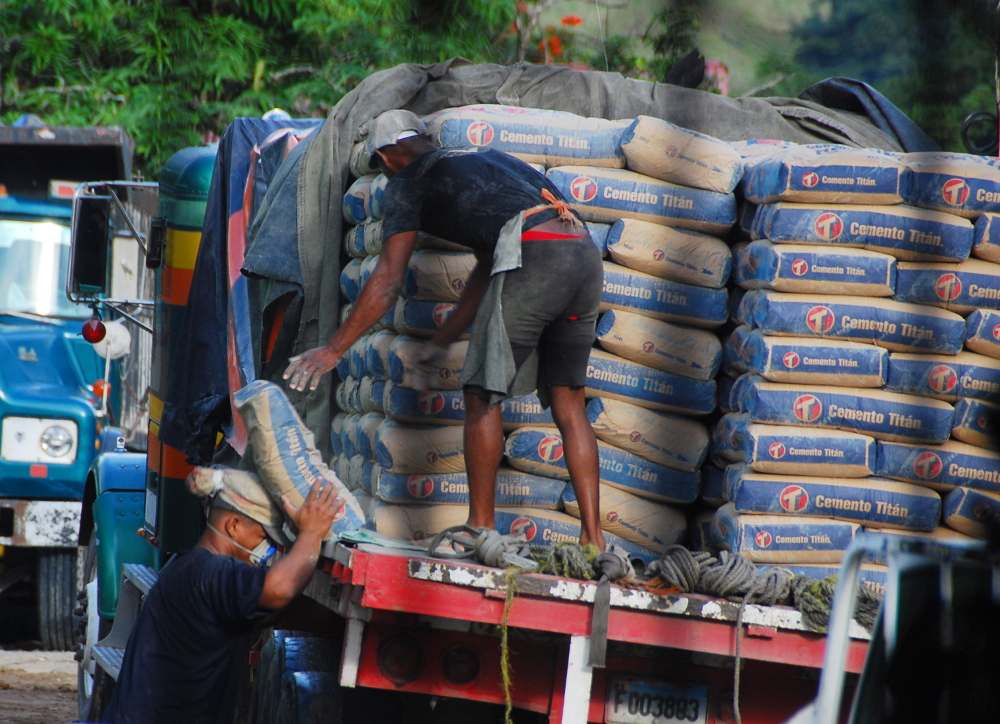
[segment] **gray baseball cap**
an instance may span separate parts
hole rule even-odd
[[[374,152],[384,147],[392,145],[406,138],[427,134],[427,128],[421,119],[410,111],[396,109],[384,112],[370,121],[366,125],[365,143],[369,154],[374,155]]]

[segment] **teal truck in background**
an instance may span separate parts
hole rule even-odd
[[[46,127],[37,117],[24,117],[10,126],[0,126],[0,620],[6,621],[2,635],[39,639],[46,650],[68,650],[74,646],[74,612],[83,556],[77,541],[85,484],[91,464],[103,446],[113,446],[125,435],[115,411],[122,398],[119,381],[122,364],[102,357],[81,335],[81,328],[93,312],[87,306],[71,302],[66,295],[72,201],[79,182],[92,178],[130,179],[134,143],[121,128]],[[117,261],[116,278],[134,298],[141,269],[134,258]],[[33,618],[37,623],[37,632],[25,623]],[[145,440],[134,436],[132,442],[142,447]]]

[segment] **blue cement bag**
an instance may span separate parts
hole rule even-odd
[[[383,402],[386,415],[399,422],[418,424],[463,424],[465,411],[463,390],[432,390],[420,391],[389,383],[385,389]],[[555,426],[550,409],[543,409],[535,392],[528,395],[505,399],[501,403],[501,411],[504,428],[510,430],[526,426]]]
[[[714,465],[705,465],[702,469],[701,501],[707,505],[715,508],[719,507],[725,503],[725,475],[723,469]]]
[[[883,387],[887,371],[888,351],[881,347],[850,341],[767,336],[742,324],[732,332],[724,347],[724,362],[727,370],[760,374],[770,381],[777,382],[859,387]]]
[[[744,374],[733,391],[739,411],[749,413],[752,421],[769,424],[783,424],[841,429],[868,435],[880,440],[942,443],[948,438],[955,412],[951,405],[938,400],[877,390],[855,389],[808,385],[793,385],[769,382],[758,376]]]
[[[630,171],[585,167],[566,166],[549,169],[547,176],[585,221],[613,223],[625,217],[716,235],[726,234],[736,221],[736,198],[730,193],[721,193],[682,186],[659,180]]]
[[[1000,406],[989,402],[970,398],[962,398],[955,404],[954,420],[952,432],[952,436],[960,441],[986,449],[995,449],[997,444],[996,424],[1000,410]]]
[[[354,258],[347,263],[342,270],[340,278],[340,289],[343,296],[352,302],[356,300],[360,290],[360,280],[362,264],[362,259]]]
[[[743,184],[744,194],[752,203],[763,204],[781,200],[808,203],[883,204],[900,204],[910,191],[910,173],[906,166],[894,155],[874,149],[858,149],[830,144],[817,144],[794,147],[766,159],[746,170]]]
[[[969,221],[946,213],[904,206],[856,206],[777,203],[760,207],[755,217],[752,230],[754,238],[766,238],[774,242],[799,244],[803,243],[842,247],[859,247],[887,254],[901,260],[920,261],[962,261],[968,257],[973,243],[973,227]]]
[[[403,297],[417,300],[443,302],[458,302],[464,290],[466,282],[476,263],[474,254],[467,252],[456,252],[429,250],[415,251],[409,259],[401,293]]]
[[[966,322],[967,329],[965,341],[965,347],[970,350],[1000,360],[1000,311],[981,309],[975,311],[967,317]]]
[[[356,413],[364,412],[360,402],[359,389],[360,381],[347,375],[340,384],[336,386],[334,393],[334,398],[335,402],[340,409],[347,412]]]
[[[751,244],[739,254],[734,280],[745,289],[770,289],[787,292],[884,297],[891,296],[894,292],[896,272],[896,259],[885,254],[858,249],[833,249],[826,247],[790,244],[772,244],[764,239]]]
[[[382,380],[388,379],[389,373],[388,353],[392,344],[399,336],[394,331],[386,330],[380,330],[372,335],[365,350],[365,364],[371,375],[376,378]]]
[[[961,153],[934,152],[904,154],[903,159],[911,171],[912,183],[905,203],[939,210],[974,220],[983,212],[1000,212],[1000,169],[995,158]]]
[[[879,441],[875,475],[926,486],[945,491],[962,485],[1000,494],[1000,454],[961,442],[949,440],[941,445],[914,445]]]
[[[346,355],[349,360],[349,374],[359,380],[370,374],[367,365],[366,356],[365,352],[370,340],[371,334],[364,334],[349,348]]]
[[[638,363],[666,372],[700,380],[710,380],[716,376],[722,361],[722,346],[718,338],[713,332],[673,324],[630,312],[612,310],[603,314],[599,320],[596,329],[597,338],[601,346],[609,352]]]
[[[702,287],[722,288],[728,279],[732,268],[732,254],[725,242],[713,236],[634,219],[623,219],[613,224],[607,238],[607,248],[612,260],[626,267],[661,278]]]
[[[735,406],[732,400],[732,392],[737,379],[727,376],[720,376],[717,381],[718,387],[718,409],[723,412],[728,412],[735,411]]]
[[[342,442],[342,454],[349,460],[358,454],[358,441],[359,425],[362,415],[357,413],[352,413],[347,416],[344,422],[341,432]]]
[[[435,143],[443,148],[476,150],[490,148],[511,154],[527,162],[548,166],[579,165],[624,168],[625,161],[621,147],[622,137],[629,122],[582,117],[567,112],[498,105],[471,105],[439,111],[423,118]]]
[[[586,224],[591,238],[601,253],[602,258],[608,256],[608,238],[612,225],[595,222],[590,222]]]
[[[359,397],[361,398],[362,408],[365,413],[372,412],[377,412],[384,415],[385,413],[383,399],[386,386],[386,381],[377,379],[369,376],[362,379],[359,385]]]
[[[726,290],[704,288],[666,280],[605,261],[601,310],[611,309],[629,311],[656,319],[681,323],[699,327],[716,327],[726,322],[728,314],[728,296]]]
[[[971,255],[984,260],[995,263],[1000,263],[1000,213],[983,213],[974,223],[974,240]]]
[[[884,596],[886,592],[886,586],[888,578],[888,570],[885,565],[877,564],[862,564],[860,571],[860,584],[873,593],[880,596]],[[781,566],[791,571],[795,575],[821,580],[833,575],[839,575],[841,566],[830,564],[815,564],[801,563]]]
[[[795,294],[767,291],[749,291],[740,302],[740,315],[751,327],[760,329],[766,335],[837,338],[873,343],[894,351],[957,354],[964,342],[965,322],[958,314],[932,307],[876,298]]]
[[[716,407],[716,384],[714,380],[696,380],[653,369],[595,349],[591,352],[586,373],[587,380],[585,393],[587,397],[602,397],[622,400],[645,408],[692,415],[710,414]]]
[[[393,315],[393,327],[397,333],[426,338],[430,338],[437,332],[457,306],[454,302],[421,301],[409,299],[400,299],[396,304]],[[460,339],[468,339],[468,331],[459,336]]]
[[[861,523],[868,527],[884,527],[929,531],[938,525],[941,513],[941,498],[936,492],[925,487],[875,478],[853,480],[755,473],[746,465],[735,464],[726,469],[726,496],[737,512],[778,515],[785,514],[807,517],[824,517]]]
[[[378,428],[385,419],[384,415],[379,413],[371,412],[361,416],[357,423],[356,448],[356,453],[369,462],[373,463],[377,462],[377,456],[375,450],[375,440]]]
[[[838,563],[855,536],[860,532],[860,524],[850,522],[785,515],[748,515],[738,513],[731,502],[715,511],[712,524],[712,543],[714,548],[738,553],[751,561],[761,564],[810,563]]]
[[[959,487],[946,495],[943,502],[942,521],[951,528],[971,537],[981,539],[992,539],[1000,529],[1000,493],[992,493],[965,487]]]
[[[501,534],[524,534],[530,545],[553,545],[565,541],[578,541],[580,533],[579,521],[564,513],[529,508],[521,509],[501,509],[496,510],[495,518],[496,528]],[[630,558],[648,563],[659,558],[660,553],[605,531],[604,536],[607,544],[612,544],[622,547]]]
[[[348,414],[343,412],[336,414],[331,422],[331,445],[332,455],[335,457],[343,453],[342,436],[343,426]]]
[[[343,244],[344,252],[349,256],[353,258],[363,258],[368,255],[364,246],[364,234],[363,230],[366,225],[363,224],[351,227],[344,232],[343,239]]]
[[[385,502],[411,505],[416,504],[430,505],[435,504],[469,505],[469,487],[466,473],[445,473],[429,475],[394,474],[381,471],[374,483],[372,495]],[[555,510],[559,508],[566,482],[533,475],[502,467],[497,472],[495,505],[503,507],[529,507]]]
[[[345,504],[332,525],[332,533],[337,535],[360,528],[364,523],[364,514],[353,495],[325,464],[315,446],[314,436],[302,422],[280,387],[272,383],[258,380],[249,384],[233,395],[234,404],[247,429],[249,443],[260,479],[276,502],[285,496],[294,507],[301,507],[315,482],[332,484]]]
[[[372,181],[369,192],[369,218],[375,220],[381,220],[383,215],[383,202],[385,189],[388,179],[383,173],[379,173]]]
[[[598,441],[601,482],[641,497],[662,502],[683,504],[693,502],[698,494],[700,475],[696,472],[682,472],[658,465],[636,455]],[[557,430],[543,428],[525,427],[514,431],[506,438],[505,453],[511,467],[530,473],[565,480],[569,479],[564,456],[562,439]]]
[[[747,414],[730,414],[724,416],[717,425],[716,449],[732,461],[746,463],[754,472],[794,475],[825,476],[840,478],[859,478],[873,475],[877,454],[876,441],[869,436],[837,430],[814,429],[785,425],[770,425],[753,423]]]
[[[599,485],[600,522],[602,530],[616,535],[642,547],[662,553],[670,546],[680,542],[687,531],[687,520],[684,512],[677,508],[643,499],[611,486]],[[577,519],[581,517],[579,506],[573,488],[566,484],[562,498],[563,507],[568,514]]]
[[[688,533],[688,542],[686,547],[693,551],[701,551],[716,552],[712,542],[712,532],[711,534],[712,521],[715,511],[713,510],[706,510],[692,517],[689,522]]]
[[[359,274],[358,283],[359,290],[363,288],[374,271],[377,266],[380,259],[379,255],[375,255],[364,258],[362,261]]]
[[[384,471],[395,473],[446,473],[465,472],[463,430],[460,426],[446,425],[440,426],[404,425],[388,419],[377,429],[375,441],[377,461]]]
[[[374,173],[357,179],[351,185],[345,194],[342,206],[343,216],[347,224],[362,224],[370,215],[370,192],[372,183],[376,177]]]
[[[745,200],[739,204],[737,214],[737,228],[740,238],[745,239],[751,239],[754,225],[755,217],[758,209],[758,205]]]
[[[889,360],[886,390],[933,397],[942,400],[953,401],[965,397],[994,401],[1000,399],[1000,360],[969,352],[962,352],[955,356],[891,353]]]
[[[459,376],[463,366],[469,343],[463,339],[449,344],[446,353],[433,370],[425,376],[420,375],[414,376],[420,356],[423,352],[426,341],[421,339],[400,334],[393,342],[388,351],[387,359],[389,369],[388,379],[395,383],[417,388],[422,382],[431,389],[450,390],[459,389]]]
[[[1000,308],[1000,265],[974,259],[970,259],[958,264],[940,264],[901,262],[898,267],[896,291],[893,298],[899,301],[937,306],[961,314],[968,314],[979,308]]]
[[[588,418],[598,439],[657,464],[687,472],[696,472],[702,465],[708,452],[709,436],[705,425],[698,421],[651,410],[611,398],[595,397],[587,403]]]

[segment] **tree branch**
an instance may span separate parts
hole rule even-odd
[[[272,82],[278,81],[288,76],[303,73],[315,74],[317,71],[312,65],[299,65],[297,66],[291,66],[282,70],[273,72],[269,74],[269,77]]]
[[[779,75],[772,80],[766,83],[753,88],[739,96],[740,99],[752,97],[759,92],[773,88],[781,82],[793,78],[796,74],[792,73],[787,75]]]

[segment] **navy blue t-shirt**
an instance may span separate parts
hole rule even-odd
[[[112,724],[220,724],[232,721],[236,692],[235,679],[246,665],[253,623],[270,612],[258,606],[268,568],[255,568],[237,559],[197,547],[178,556],[163,569],[140,611],[126,647],[122,668],[109,704],[102,721]]]
[[[419,230],[478,251],[492,253],[500,232],[507,221],[524,210],[547,203],[541,196],[541,189],[548,189],[556,199],[564,199],[556,187],[542,174],[518,159],[492,149],[476,151],[442,149],[420,155],[387,182],[384,195],[382,228],[384,239],[401,232]],[[554,210],[547,210],[531,215],[522,228],[526,230],[558,216]]]

